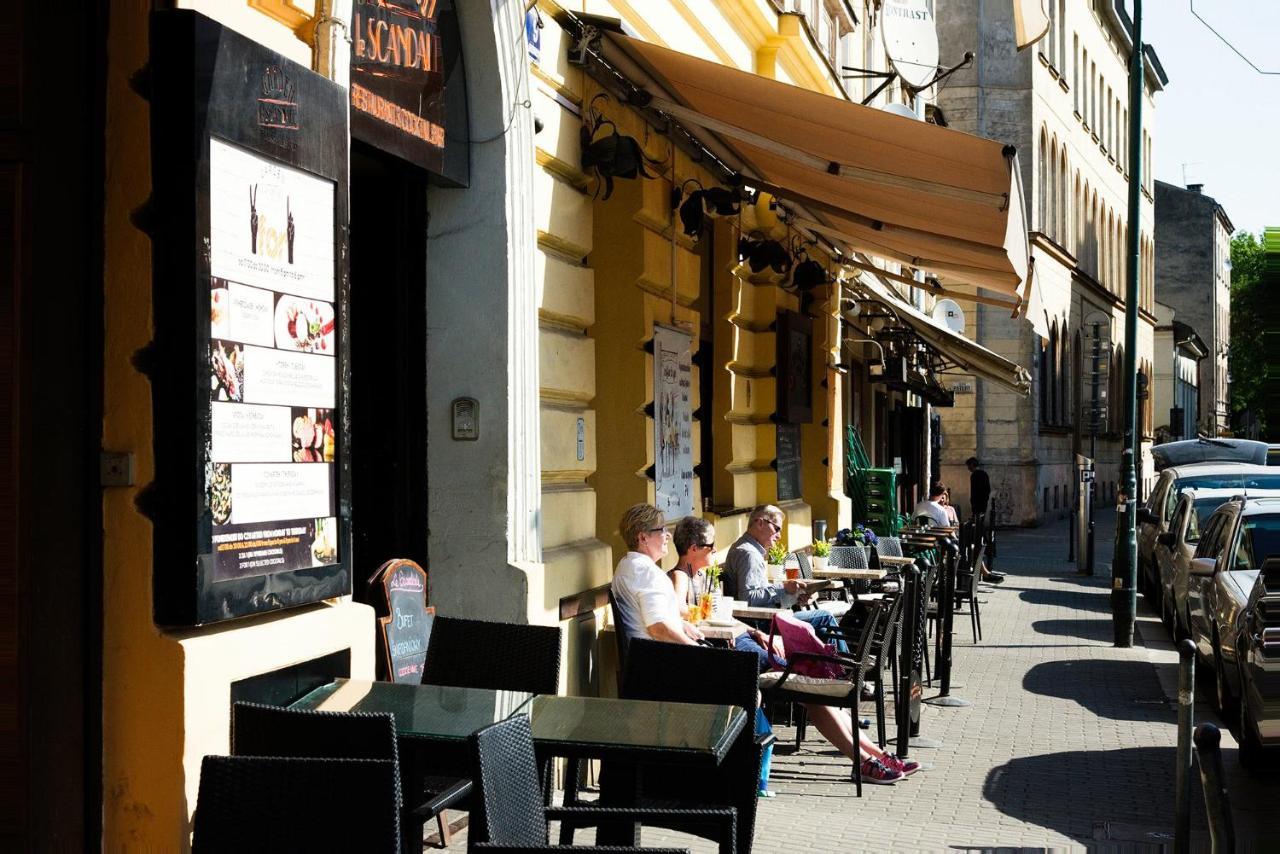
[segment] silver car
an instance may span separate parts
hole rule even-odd
[[[1190,571],[1190,564],[1200,538],[1200,531],[1213,513],[1222,503],[1234,497],[1280,497],[1280,490],[1261,490],[1245,491],[1234,489],[1186,488],[1179,494],[1168,529],[1157,536],[1153,552],[1159,573],[1161,618],[1178,640],[1189,636],[1188,605],[1188,590],[1193,581]],[[1194,583],[1202,585],[1206,581],[1201,577],[1195,577]]]
[[[1158,568],[1155,555],[1156,540],[1159,535],[1168,532],[1173,516],[1178,496],[1183,489],[1189,488],[1234,490],[1238,494],[1266,489],[1280,490],[1280,467],[1273,467],[1237,463],[1203,463],[1191,465],[1177,466],[1161,471],[1144,506],[1138,509],[1138,584],[1140,589],[1155,604],[1154,598],[1160,591]]]
[[[1203,526],[1194,556],[1191,561],[1187,597],[1187,613],[1190,635],[1214,685],[1216,704],[1224,719],[1233,721],[1241,688],[1237,654],[1241,615],[1245,610],[1263,562],[1273,555],[1280,556],[1280,498],[1232,498],[1221,505]]]

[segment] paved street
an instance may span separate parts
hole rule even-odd
[[[1098,574],[1082,579],[1066,559],[1066,523],[1033,530],[1000,532],[998,567],[1010,574],[1005,584],[987,592],[981,605],[984,641],[974,646],[967,615],[957,617],[955,694],[974,702],[966,709],[925,708],[922,734],[942,741],[944,746],[911,753],[934,767],[895,786],[865,786],[863,800],[855,798],[848,765],[814,733],[798,754],[782,748],[775,757],[772,787],[779,796],[761,803],[756,832],[756,851],[991,850],[996,848],[1154,850],[1171,842],[1176,704],[1176,656],[1158,619],[1146,613],[1139,624],[1140,642],[1127,651],[1112,648],[1108,588],[1113,514],[1100,514]],[[1240,771],[1229,734],[1224,734],[1238,835],[1260,849],[1259,840],[1280,839],[1280,818],[1272,808],[1280,785],[1263,787]],[[716,850],[706,842],[654,829],[644,834],[645,845],[686,845],[699,852]],[[1199,829],[1197,848],[1207,848],[1200,790],[1196,785],[1193,825]],[[778,727],[780,745],[794,740],[793,729]],[[1206,703],[1198,703],[1197,720],[1214,719]]]

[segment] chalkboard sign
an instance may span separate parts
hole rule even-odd
[[[380,629],[379,642],[382,648],[380,659],[383,678],[396,683],[420,684],[434,615],[434,608],[427,607],[427,574],[414,560],[394,559],[383,564],[370,580],[371,584],[381,581],[382,601],[378,603]]]
[[[791,423],[779,423],[776,428],[776,455],[775,466],[777,473],[777,497],[779,501],[796,500],[801,498],[800,425]]]

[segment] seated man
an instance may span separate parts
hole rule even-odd
[[[914,508],[912,514],[913,520],[922,517],[929,517],[932,526],[941,527],[948,527],[952,524],[943,503],[946,499],[947,489],[943,484],[937,483],[929,490],[929,497],[917,503]]]
[[[735,599],[744,600],[751,606],[785,608],[808,602],[810,594],[803,580],[789,580],[779,583],[770,583],[767,576],[766,553],[781,537],[783,514],[775,505],[760,505],[753,509],[750,515],[746,532],[731,546],[726,558],[723,584],[725,595]],[[822,627],[838,626],[836,618],[828,611],[819,609],[796,611],[795,617],[812,625],[816,632]],[[836,644],[841,652],[847,652],[847,646],[842,640]]]
[[[611,585],[617,607],[618,631],[624,631],[628,638],[644,638],[684,644],[696,644],[702,637],[697,628],[681,618],[675,590],[656,563],[667,553],[667,533],[662,512],[652,505],[640,504],[628,509],[620,522],[620,532],[629,550],[619,563]],[[895,783],[920,768],[917,762],[900,760],[892,754],[885,753],[861,733],[855,743],[849,716],[829,707],[814,704],[805,706],[810,719],[818,730],[847,758],[860,758],[864,782],[879,784]]]

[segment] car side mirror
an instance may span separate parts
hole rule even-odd
[[[1170,548],[1176,547],[1177,539],[1175,532],[1165,532],[1157,535],[1157,543]]]
[[[1214,575],[1216,568],[1216,560],[1211,558],[1193,558],[1190,565],[1190,573],[1195,576],[1208,577]]]
[[[1142,507],[1137,510],[1137,521],[1142,524],[1154,525],[1158,525],[1160,521],[1159,517],[1149,509]]]

